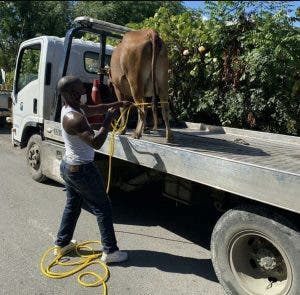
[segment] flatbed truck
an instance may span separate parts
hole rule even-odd
[[[293,295],[300,294],[300,238],[299,229],[300,221],[300,138],[291,136],[186,122],[183,127],[172,128],[175,140],[171,143],[165,143],[164,130],[160,128],[157,133],[144,134],[140,140],[132,138],[130,129],[125,135],[116,135],[113,159],[113,171],[112,184],[128,191],[133,190],[158,178],[163,184],[162,195],[188,205],[201,202],[203,197],[201,190],[205,187],[212,189],[211,201],[222,214],[214,228],[211,239],[211,252],[213,265],[217,276],[226,294],[275,295]],[[64,38],[44,36],[25,41],[21,44],[17,60],[13,93],[13,108],[12,143],[16,146],[25,147],[28,166],[33,178],[41,183],[48,177],[63,183],[58,169],[64,153],[64,149],[59,118],[62,101],[56,90],[57,81],[63,76],[70,74],[78,76],[84,83],[89,94],[94,79],[99,78],[104,88],[107,83],[107,77],[104,70],[108,64],[113,47],[106,44],[108,37],[119,38],[130,29],[125,27],[81,16],[75,20],[75,26],[69,30]],[[101,149],[96,151],[96,161],[106,170],[110,149],[109,140],[111,132]],[[74,35],[84,32],[99,34],[101,42],[97,43],[74,39]],[[28,61],[27,55],[31,61],[32,72],[24,77],[23,64]],[[99,67],[101,71],[96,71],[94,67]]]

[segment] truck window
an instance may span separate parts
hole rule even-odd
[[[88,51],[84,53],[84,63],[85,71],[92,74],[98,74],[100,65],[99,54],[99,53]],[[105,66],[109,65],[110,63],[111,55],[105,55]]]
[[[16,79],[16,92],[18,92],[28,84],[32,81],[36,80],[38,77],[39,64],[40,58],[41,46],[40,44],[36,44],[29,47],[24,48],[21,53],[20,56],[18,63],[18,67]]]

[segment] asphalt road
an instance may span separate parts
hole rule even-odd
[[[115,228],[119,246],[123,250],[128,251],[129,257],[128,262],[110,267],[110,278],[108,282],[108,294],[117,295],[157,295],[202,294],[219,295],[224,294],[214,273],[210,258],[209,241],[214,221],[210,216],[205,207],[193,208],[182,206],[177,206],[173,201],[141,192],[133,195],[118,194],[111,196],[115,220]],[[56,235],[65,201],[65,193],[61,185],[51,181],[41,184],[32,180],[26,167],[24,150],[11,147],[10,136],[8,129],[0,129],[0,194],[1,198],[0,215],[0,253],[1,257],[0,270],[0,294],[31,294],[41,295],[46,294],[102,294],[102,287],[92,288],[86,288],[79,285],[75,276],[59,280],[49,279],[42,275],[39,266],[41,257],[45,250],[52,246]],[[83,209],[74,236],[79,241],[100,239],[95,217]],[[91,268],[97,271],[97,266]]]

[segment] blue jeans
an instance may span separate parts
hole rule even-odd
[[[65,182],[67,197],[66,203],[57,237],[55,244],[62,247],[70,243],[74,233],[75,227],[81,211],[82,203],[85,202],[85,203],[96,217],[101,235],[101,240],[103,247],[103,252],[110,253],[118,250],[115,234],[113,226],[111,206],[110,202],[105,190],[102,178],[97,168],[94,163],[83,164],[78,167],[78,171],[74,172],[70,171],[70,166],[66,162],[62,161],[60,167],[61,175]]]

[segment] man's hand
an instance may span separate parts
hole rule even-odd
[[[107,111],[105,115],[105,120],[104,118],[103,126],[109,126],[110,124],[110,123],[114,117],[114,116],[116,112],[119,108],[120,107],[115,106],[114,107],[110,107]]]
[[[108,113],[113,114],[120,108],[117,106],[112,106],[114,107],[110,107],[107,111]]]
[[[112,106],[114,107],[110,107],[107,111],[106,117],[113,118],[116,113],[117,110],[118,112],[119,108],[118,106]]]
[[[127,107],[131,105],[133,103],[130,101],[122,101],[122,106],[120,107]]]

